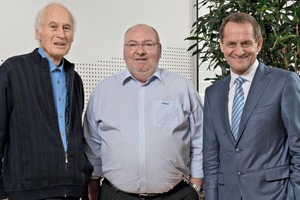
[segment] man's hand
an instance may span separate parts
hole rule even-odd
[[[89,184],[88,188],[89,196],[89,200],[98,200],[99,191],[100,185],[100,179],[92,179]]]
[[[203,186],[204,182],[204,179],[202,178],[195,178],[191,177],[189,180],[190,183],[193,183],[200,186]]]
[[[191,177],[189,180],[189,184],[196,190],[199,196],[199,197],[203,196],[203,189],[204,179],[202,178],[195,178]]]

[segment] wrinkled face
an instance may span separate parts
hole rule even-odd
[[[220,41],[220,46],[225,58],[231,69],[236,74],[240,75],[247,71],[251,67],[255,61],[258,53],[261,49],[262,45],[262,38],[256,41],[254,35],[253,26],[249,23],[241,24],[230,22],[228,22],[225,27],[224,31],[224,35],[223,42]]]
[[[36,32],[36,38],[40,41],[40,46],[51,60],[58,66],[63,57],[68,53],[70,48],[73,41],[74,30],[72,18],[69,12],[64,8],[60,6],[51,6],[45,10],[42,19],[40,28]]]
[[[135,78],[141,82],[145,83],[149,77],[153,74],[158,66],[159,60],[161,56],[161,44],[159,43],[159,39],[155,31],[150,27],[146,25],[137,25],[132,28],[125,34],[123,54],[125,62],[129,71]]]

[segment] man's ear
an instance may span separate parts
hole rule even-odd
[[[221,40],[219,40],[219,44],[221,52],[223,53],[223,42],[222,44]]]
[[[261,48],[262,50],[263,41],[262,37],[260,37],[257,41],[257,51],[260,52]]]
[[[40,40],[40,33],[38,29],[35,30],[35,35],[36,39]]]

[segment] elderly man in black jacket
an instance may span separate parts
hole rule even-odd
[[[0,199],[7,197],[11,200],[60,199],[78,199],[87,195],[87,185],[93,168],[83,152],[83,143],[82,114],[84,106],[84,94],[82,81],[80,77],[74,70],[74,65],[64,58],[70,49],[73,38],[75,21],[69,10],[61,4],[53,3],[43,8],[38,14],[36,20],[36,37],[41,46],[30,53],[10,58],[3,63],[0,68],[0,156],[2,160],[0,168]]]

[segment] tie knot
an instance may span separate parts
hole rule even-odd
[[[237,77],[239,78],[235,78],[237,79],[235,80],[238,85],[242,85],[245,81],[246,80],[242,77]]]

